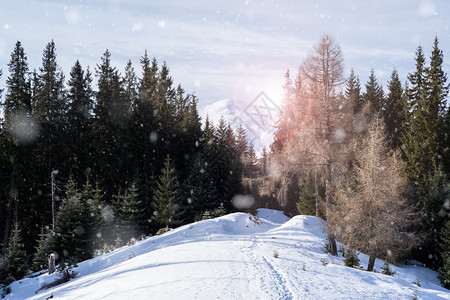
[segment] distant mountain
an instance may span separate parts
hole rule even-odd
[[[254,144],[255,150],[259,155],[264,147],[268,150],[272,142],[275,129],[275,125],[279,118],[281,112],[280,108],[263,93],[258,96],[252,102],[248,103],[231,99],[226,99],[207,105],[200,109],[200,115],[204,124],[207,116],[217,126],[222,115],[235,131],[241,121],[246,130],[248,139]]]

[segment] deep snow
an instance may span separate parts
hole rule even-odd
[[[392,267],[396,272],[394,277],[343,266],[342,257],[334,257],[324,252],[326,234],[323,220],[309,216],[297,216],[290,219],[278,211],[259,209],[257,219],[244,213],[236,213],[183,226],[160,236],[151,237],[128,247],[119,248],[112,252],[81,263],[74,270],[79,273],[75,279],[51,289],[35,292],[45,283],[51,282],[58,274],[46,275],[14,282],[11,286],[12,292],[6,299],[60,299],[412,299],[415,294],[420,299],[450,299],[449,291],[440,287],[434,271],[415,265]],[[360,254],[362,265],[367,265],[367,255]],[[383,262],[377,259],[375,267],[379,271]],[[420,287],[415,283],[420,281]]]

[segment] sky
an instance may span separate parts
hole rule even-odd
[[[185,91],[197,95],[201,107],[222,99],[235,99],[241,101],[250,101],[263,92],[276,103],[281,99],[284,74],[288,68],[293,74],[323,34],[330,34],[340,45],[343,53],[346,76],[352,67],[363,85],[367,82],[370,70],[374,70],[379,81],[385,88],[394,67],[398,70],[402,81],[415,69],[414,55],[418,45],[423,46],[426,57],[430,57],[434,36],[439,36],[440,48],[444,51],[445,71],[450,70],[450,31],[448,17],[450,10],[450,0],[423,0],[339,1],[335,0],[311,1],[207,1],[81,0],[1,0],[0,5],[0,68],[4,69],[0,84],[4,87],[11,53],[17,40],[21,41],[28,58],[30,70],[41,67],[43,49],[53,38],[57,49],[57,60],[67,77],[75,61],[79,60],[84,68],[95,69],[106,49],[112,53],[112,62],[122,73],[127,62],[130,58],[137,74],[141,75],[140,59],[146,49],[150,57],[155,57],[160,64],[165,60],[176,84],[181,84]]]

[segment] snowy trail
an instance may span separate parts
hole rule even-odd
[[[344,267],[341,258],[331,256],[323,252],[326,236],[323,221],[313,217],[299,216],[289,219],[277,211],[259,210],[260,219],[249,218],[248,214],[239,213],[184,226],[157,237],[153,237],[79,264],[76,270],[79,274],[76,278],[62,285],[35,293],[43,283],[51,281],[56,275],[45,275],[13,283],[12,292],[6,299],[56,299],[287,299],[411,299],[415,293],[421,299],[450,299],[449,291],[436,286],[436,272],[423,268],[395,268],[400,277],[393,277]],[[361,263],[366,263],[367,256],[360,254]],[[416,286],[412,281],[421,280],[422,287]],[[377,260],[376,269],[383,263]],[[275,252],[279,252],[279,258],[274,257]]]

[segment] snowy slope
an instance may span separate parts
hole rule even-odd
[[[438,286],[435,272],[419,266],[395,267],[395,277],[343,267],[342,259],[325,254],[323,249],[326,239],[324,223],[321,219],[308,216],[297,216],[291,219],[276,211],[263,209],[258,212],[259,219],[250,219],[248,214],[240,213],[231,214],[220,218],[198,222],[178,228],[160,236],[148,238],[129,247],[123,247],[111,253],[80,263],[76,269],[78,276],[65,284],[35,293],[43,283],[48,282],[55,276],[45,274],[39,277],[26,279],[12,284],[12,292],[6,299],[56,299],[411,299],[415,293],[420,299],[450,299],[449,291]],[[367,263],[367,256],[360,255],[363,264]],[[383,263],[377,259],[376,266],[377,270]],[[420,281],[421,288],[412,282]],[[278,258],[274,257],[275,250],[279,254]]]
[[[275,130],[274,126],[278,119],[281,111],[277,105],[262,94],[262,96],[255,98],[251,103],[241,102],[230,99],[221,100],[201,108],[199,113],[204,124],[207,115],[214,125],[219,125],[219,119],[223,116],[227,122],[231,125],[233,129],[237,129],[241,121],[247,133],[248,140],[253,142],[257,154],[261,153],[265,146],[268,150],[272,141]]]

